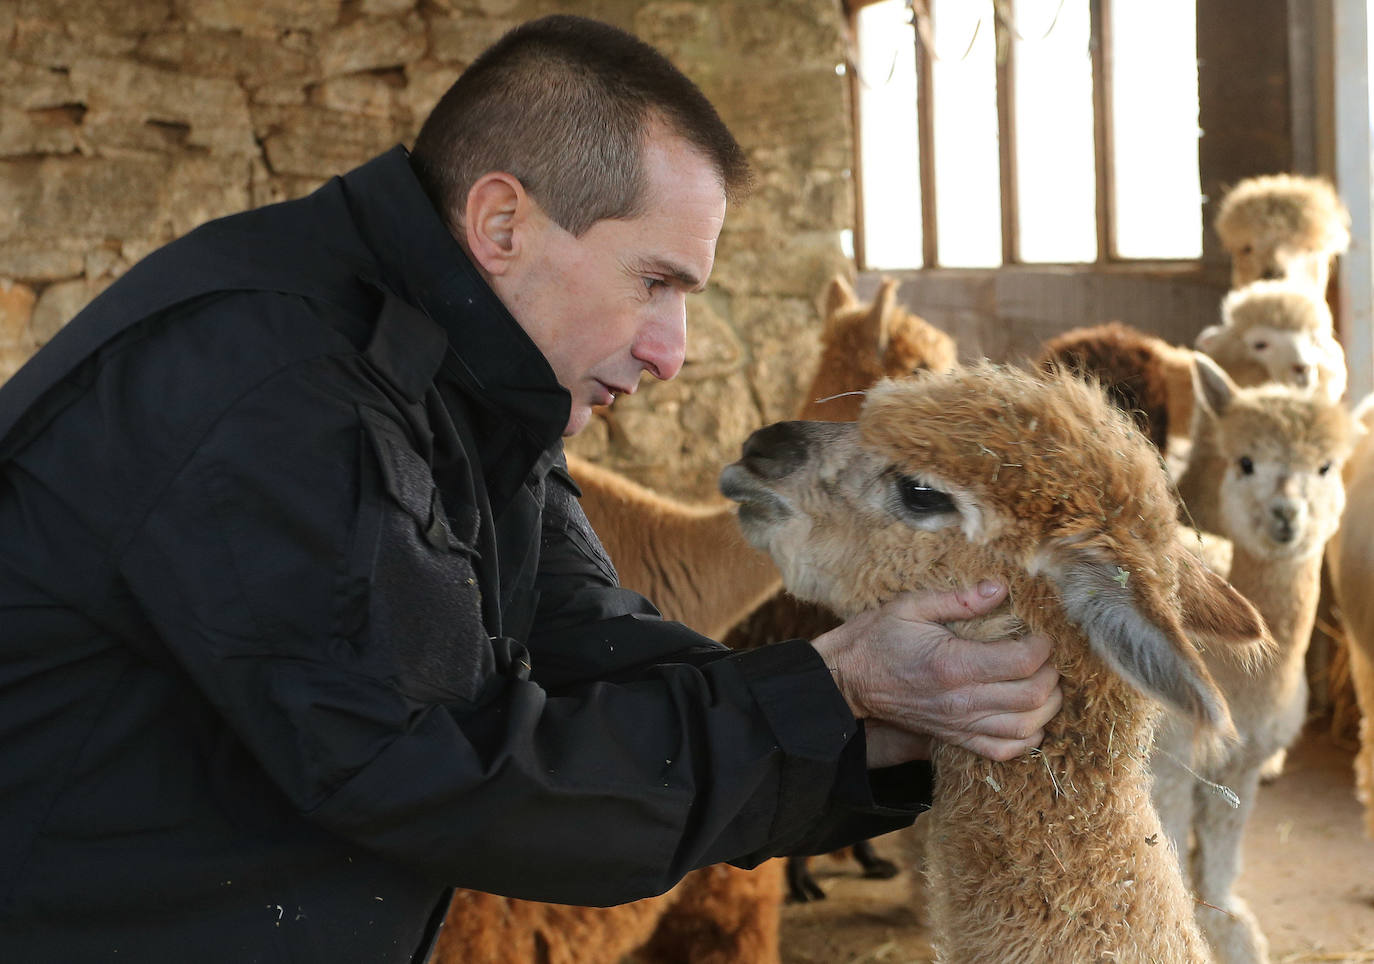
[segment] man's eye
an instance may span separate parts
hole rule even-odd
[[[667,287],[667,282],[661,278],[645,277],[643,279],[647,291],[652,292],[662,287]]]

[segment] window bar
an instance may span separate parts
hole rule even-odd
[[[1090,23],[1093,93],[1096,189],[1097,264],[1118,261],[1113,221],[1115,191],[1114,180],[1114,158],[1111,77],[1111,35],[1110,0],[1090,0]]]
[[[918,28],[913,31],[916,48],[918,140],[920,156],[919,167],[922,230],[923,234],[923,263],[926,268],[939,266],[938,247],[938,227],[935,202],[936,194],[933,91],[933,51],[927,50],[921,38],[923,32]],[[917,0],[913,5],[913,17],[930,19],[929,3]]]
[[[1015,78],[1014,45],[1011,31],[1000,16],[994,16],[998,138],[1001,203],[1002,264],[1007,265],[1019,263],[1019,204],[1018,200],[1014,82]]]

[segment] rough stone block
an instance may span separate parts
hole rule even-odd
[[[167,69],[202,77],[236,78],[245,83],[256,80],[281,82],[288,77],[301,83],[318,77],[318,65],[312,54],[281,42],[277,34],[265,35],[218,29],[186,29],[179,24],[177,29],[163,31],[143,37],[137,49],[137,57]]]
[[[444,63],[466,65],[471,63],[476,57],[508,31],[519,24],[521,20],[496,17],[491,19],[470,20],[453,18],[433,21],[429,29],[429,57]]]
[[[4,238],[0,230],[0,276],[23,280],[28,283],[39,284],[80,275],[83,271],[84,251],[90,242],[83,239],[64,238],[60,239]],[[0,182],[5,177],[5,168],[0,164]],[[0,185],[0,195],[4,191]]]
[[[25,111],[0,106],[0,157],[14,157],[39,154],[66,154],[75,151],[81,142],[78,125],[68,110]]]
[[[342,0],[256,0],[248,4],[241,0],[179,0],[178,8],[181,15],[194,24],[226,30],[239,30],[271,34],[284,29],[314,31],[326,29],[338,22]]]
[[[321,109],[282,107],[255,109],[255,119],[265,148],[268,164],[273,174],[325,178],[344,172],[395,145],[399,139],[396,126],[390,119],[349,115]]]
[[[337,111],[379,117],[390,117],[395,111],[397,96],[397,85],[384,78],[372,75],[362,74],[334,78],[325,81],[311,91],[310,102],[315,106]]]
[[[75,103],[77,99],[66,71],[56,70],[47,66],[26,63],[11,59],[0,60],[0,104],[27,110],[58,107]]]
[[[244,210],[251,205],[252,162],[245,158],[192,155],[178,158],[169,171],[161,201],[161,220],[170,225],[172,236],[180,236],[206,221]]]
[[[139,117],[148,122],[186,125],[186,143],[218,151],[246,154],[256,152],[246,95],[240,86],[231,80],[190,76],[177,72],[109,58],[85,58],[71,65],[71,77],[74,90],[92,111],[107,111],[121,115]]]
[[[139,0],[133,3],[112,3],[107,0],[18,0],[17,19],[22,20],[48,20],[65,25],[73,37],[83,38],[97,34],[137,36],[159,28],[172,16],[173,0]]]
[[[37,345],[45,344],[63,326],[93,299],[102,286],[91,284],[82,279],[54,283],[42,292],[34,309],[29,328]]]
[[[81,58],[94,56],[117,57],[124,56],[136,49],[139,37],[133,34],[98,34],[82,33],[74,36],[61,21],[42,17],[30,18],[17,18],[9,53],[17,61],[49,67],[67,67]]]
[[[399,104],[409,113],[411,140],[429,113],[461,73],[458,67],[431,60],[423,60],[406,68],[407,82],[405,88],[398,93]]]
[[[146,234],[159,215],[159,197],[169,166],[165,158],[96,158],[76,157],[35,161],[0,161],[0,242],[119,238]],[[17,275],[0,265],[0,271],[12,276]]]
[[[332,30],[321,37],[319,44],[321,70],[325,77],[385,68],[402,67],[424,57],[428,42],[422,21],[417,15],[400,19],[365,18]]]
[[[36,300],[36,294],[32,288],[24,284],[0,278],[0,346],[13,346],[29,342],[29,323]]]

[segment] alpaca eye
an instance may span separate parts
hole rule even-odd
[[[955,512],[955,506],[950,496],[942,491],[924,485],[909,477],[903,477],[898,480],[898,492],[903,506],[915,515],[929,515]]]
[[[1332,466],[1332,463],[1328,461],[1320,466],[1318,470],[1318,475],[1327,475]]]
[[[1254,343],[1253,347],[1256,352],[1265,351],[1269,346],[1269,342],[1260,340]]]
[[[1244,475],[1251,475],[1254,471],[1254,464],[1252,460],[1249,456],[1242,456],[1238,461],[1239,468]]]

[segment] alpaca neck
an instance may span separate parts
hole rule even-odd
[[[691,505],[664,498],[646,488],[598,468],[578,462],[572,470],[583,492],[582,506],[617,569],[621,584],[647,597],[667,619],[677,620],[712,638],[718,638],[766,598],[781,589],[781,577],[767,555],[751,547],[742,536],[732,504]]]
[[[1257,555],[1237,541],[1234,545],[1229,582],[1255,606],[1265,621],[1277,650],[1276,658],[1271,663],[1274,672],[1283,671],[1290,676],[1294,667],[1303,665],[1310,640],[1318,603],[1322,557],[1320,551],[1295,560],[1276,560]]]
[[[953,746],[938,748],[936,793],[931,816],[929,855],[940,947],[951,961],[980,960],[990,946],[1012,946],[1026,939],[1029,921],[1048,915],[1047,924],[1028,928],[1055,946],[1030,960],[1136,960],[1142,943],[1164,933],[1186,951],[1161,960],[1202,959],[1201,945],[1177,862],[1150,801],[1149,755],[1157,711],[1087,653],[1086,640],[1067,648],[1062,638],[1055,659],[1060,667],[1064,706],[1048,727],[1041,748],[1011,762],[995,763]]]

